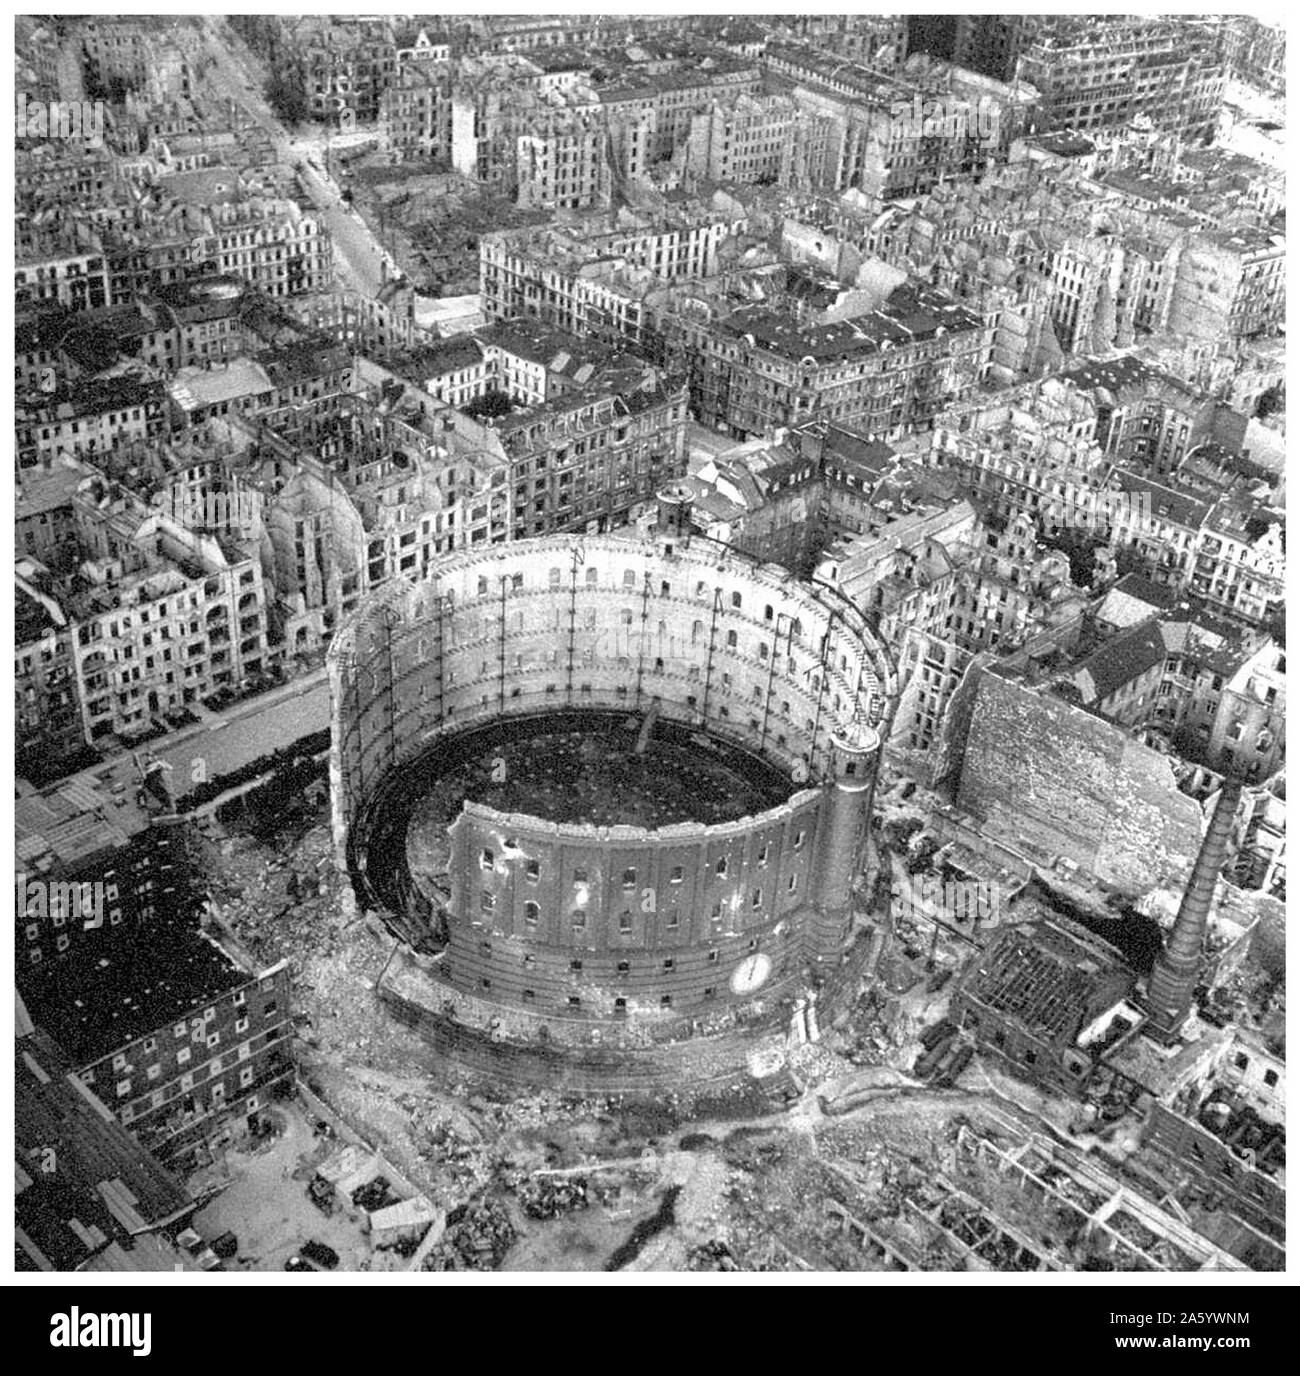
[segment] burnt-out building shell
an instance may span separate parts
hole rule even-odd
[[[379,909],[406,944],[380,993],[442,1049],[508,1079],[555,1079],[596,1093],[641,1077],[650,1085],[699,1075],[703,1046],[710,1073],[744,1068],[765,1036],[768,1050],[851,994],[870,948],[870,815],[880,747],[897,694],[894,667],[859,612],[837,593],[692,533],[682,498],[666,494],[654,532],[538,538],[464,552],[439,562],[428,581],[390,585],[369,598],[339,630],[329,656],[334,708],[331,772],[336,849],[362,905]],[[531,805],[531,779],[519,778],[506,808],[466,795],[422,841],[409,823],[413,798],[486,753],[503,772],[508,751],[536,739],[537,799],[556,770],[555,733],[585,744],[604,742],[634,764],[643,794],[698,771],[701,798],[711,781],[736,779],[736,805],[709,813],[655,809],[653,797],[628,800],[641,826],[572,806]],[[641,768],[638,758],[652,737],[665,755]],[[438,865],[422,867],[422,846],[438,849]]]

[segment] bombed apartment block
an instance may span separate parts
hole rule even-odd
[[[52,568],[27,557],[18,570],[29,597],[44,597],[63,614],[73,652],[75,686],[86,744],[136,737],[223,688],[239,686],[266,670],[268,647],[260,560],[236,532],[207,533],[193,528],[93,470],[78,485],[72,504],[77,539],[60,550]]]
[[[772,434],[774,430],[817,419],[851,424],[874,439],[889,440],[929,426],[941,411],[976,388],[988,369],[992,339],[990,328],[945,293],[919,283],[903,283],[884,293],[868,293],[859,312],[846,319],[800,320],[763,306],[739,309],[702,332],[698,380],[692,387],[692,403],[700,421],[739,438]]]
[[[219,1135],[235,1130],[267,1104],[292,1073],[289,972],[284,962],[258,971],[245,965],[188,917],[159,915],[129,931],[124,929],[109,949],[68,954],[59,961],[28,970],[22,992],[34,1024],[57,1031],[57,1039],[83,1083],[102,1099],[120,1123],[159,1160],[185,1170],[201,1163]]]
[[[693,521],[698,530],[746,552],[782,564],[802,577],[812,572],[836,542],[858,536],[875,525],[881,515],[875,500],[888,479],[899,472],[898,456],[888,444],[870,439],[854,426],[815,421],[767,438],[728,442],[713,440],[714,456],[693,471],[687,480],[694,489]]]
[[[1208,135],[1213,130],[1222,95],[1223,72],[1211,33],[1189,32],[1190,26],[1155,17],[1098,19],[1087,15],[1043,20],[1032,40],[1023,46],[1017,75],[1041,92],[1043,128],[1085,132],[1123,125],[1142,114],[1158,127],[1182,134],[1188,140]]]
[[[1219,45],[1227,73],[1258,89],[1281,95],[1285,88],[1286,31],[1283,26],[1242,15],[1225,16],[1220,22]]]
[[[658,215],[625,208],[608,216],[588,216],[567,224],[485,234],[480,241],[480,273],[484,312],[492,319],[506,319],[526,313],[581,335],[594,334],[635,343],[640,338],[641,314],[630,297],[624,307],[617,304],[642,281],[642,292],[648,283],[712,276],[718,269],[718,249],[741,227],[725,214],[688,203],[684,206],[666,205]]]
[[[171,1240],[198,1206],[176,1178],[141,1147],[77,1073],[52,1038],[33,1025],[20,1000],[15,1051],[15,1267],[21,1271],[105,1271],[193,1269],[185,1255]]]
[[[20,397],[16,405],[16,467],[21,471],[62,454],[86,458],[132,440],[156,438],[167,425],[166,391],[160,382],[125,376],[98,378]]]
[[[1178,1196],[1184,1207],[1192,1205],[1211,1217],[1202,1225],[1229,1250],[1257,1269],[1277,1269],[1285,1239],[1285,1125],[1280,1115],[1262,1114],[1246,1095],[1222,1083],[1185,1098],[1175,1107],[1153,1105],[1143,1140],[1159,1161],[1180,1181]]]
[[[884,201],[924,193],[947,178],[969,178],[1003,159],[1014,137],[1026,127],[1035,103],[1032,91],[938,61],[919,52],[886,71],[862,59],[829,56],[817,45],[776,42],[768,44],[762,60],[771,86],[791,96],[807,114],[822,117],[832,127],[823,185],[830,191],[860,190]]]
[[[792,98],[780,96],[758,97],[743,96],[725,105],[715,101],[708,113],[695,116],[685,148],[686,167],[690,172],[713,181],[783,186],[792,189],[820,188],[832,179],[829,171],[835,131],[830,117],[804,111]]]
[[[150,769],[129,782],[106,782],[92,772],[67,777],[38,791],[25,782],[15,803],[16,952],[19,982],[66,955],[102,952],[147,930],[154,919],[195,918],[204,898],[189,865],[184,831],[162,819],[175,812],[167,770]]]
[[[59,770],[60,766],[71,766],[85,746],[71,638],[66,616],[55,599],[29,583],[25,585],[20,571],[15,591],[15,750],[20,774],[30,778],[32,771]]]

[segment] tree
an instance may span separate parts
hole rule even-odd
[[[1266,390],[1260,397],[1255,409],[1255,418],[1264,419],[1284,408],[1285,400],[1285,389],[1281,383],[1277,383]]]
[[[267,83],[265,94],[268,103],[276,114],[287,123],[295,126],[306,121],[310,115],[310,104],[307,96],[305,76],[299,64],[289,63],[275,66]]]
[[[496,389],[490,389],[461,409],[463,414],[475,418],[492,418],[509,414],[512,408],[511,400],[507,394]]]
[[[1049,528],[1040,530],[1040,541],[1045,547],[1063,552],[1069,561],[1071,581],[1076,587],[1091,588],[1096,572],[1095,551],[1108,543],[1103,535],[1088,530],[1060,529]]]
[[[279,18],[275,16],[247,15],[227,16],[227,21],[231,28],[243,41],[252,52],[266,61],[274,69],[279,60],[282,32]]]

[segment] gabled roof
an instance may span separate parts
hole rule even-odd
[[[1093,696],[1084,701],[1104,700],[1164,661],[1167,650],[1158,622],[1151,619],[1113,638],[1077,665],[1072,676],[1076,681],[1086,673],[1093,684]]]

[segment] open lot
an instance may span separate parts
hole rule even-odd
[[[339,1270],[368,1269],[372,1251],[361,1221],[352,1219],[340,1209],[327,1218],[309,1199],[306,1185],[312,1171],[304,1164],[320,1144],[302,1107],[294,1101],[277,1104],[273,1112],[285,1128],[269,1145],[249,1151],[226,1150],[223,1162],[231,1183],[195,1216],[194,1226],[208,1241],[228,1231],[236,1235],[239,1245],[237,1256],[224,1264],[228,1271],[279,1271],[309,1238],[328,1244],[340,1255]]]

